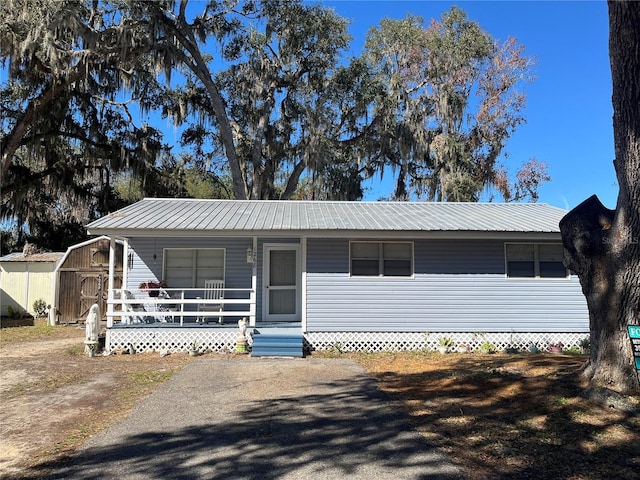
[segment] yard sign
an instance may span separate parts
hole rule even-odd
[[[640,382],[640,326],[628,326],[628,331],[634,357],[635,367],[636,368],[639,382]]]

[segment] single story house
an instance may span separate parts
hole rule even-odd
[[[193,342],[212,351],[235,347],[238,320],[246,317],[254,352],[262,351],[258,341],[267,340],[264,352],[288,351],[269,335],[283,336],[282,344],[299,337],[307,349],[367,350],[372,351],[435,348],[441,338],[451,338],[456,344],[474,347],[489,341],[498,349],[509,347],[525,348],[534,342],[541,349],[558,340],[571,347],[588,335],[588,310],[577,278],[562,265],[563,251],[558,224],[567,211],[544,204],[358,202],[252,201],[147,198],[88,224],[89,234],[104,235],[111,239],[107,348],[119,348],[184,350]],[[125,268],[122,273],[122,288],[115,288],[116,241],[122,241]]]

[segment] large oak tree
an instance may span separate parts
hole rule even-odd
[[[82,2],[66,0],[7,0],[0,3],[0,58],[4,72],[8,74],[0,89],[0,133],[2,206],[1,220],[14,220],[20,228],[24,224],[51,248],[62,246],[44,241],[53,224],[61,227],[58,237],[61,243],[77,240],[72,223],[80,233],[88,215],[105,213],[118,206],[113,204],[112,180],[115,173],[124,169],[150,173],[162,146],[160,133],[147,125],[135,123],[129,108],[135,99],[149,95],[149,90],[156,87],[153,76],[139,66],[147,61],[149,34],[144,25],[129,17],[123,4],[108,2]]]
[[[493,184],[510,197],[506,178],[496,161],[513,129],[523,121],[524,98],[515,86],[519,77],[527,74],[528,60],[515,43],[497,44],[461,11],[455,8],[426,28],[413,16],[402,22],[387,20],[371,32],[365,53],[346,62],[344,56],[350,40],[347,21],[328,8],[299,0],[151,0],[9,0],[0,3],[0,58],[9,78],[0,86],[3,218],[29,225],[33,233],[47,230],[47,222],[64,225],[69,218],[79,225],[93,215],[106,213],[134,194],[174,196],[190,195],[186,182],[199,169],[205,182],[228,186],[219,180],[229,178],[230,195],[237,199],[301,198],[355,200],[363,196],[362,180],[390,167],[399,169],[397,199],[408,199],[412,192],[427,191],[433,200],[475,200],[486,184]],[[169,154],[161,133],[142,122],[163,115],[173,120],[182,130],[182,156]],[[533,164],[527,167],[525,194],[534,193],[545,172]],[[481,109],[473,115],[467,111],[471,92],[480,93]],[[125,200],[117,194],[128,190]]]
[[[537,200],[537,184],[548,179],[544,163],[532,160],[522,165],[515,183],[509,180],[506,171],[499,161],[509,138],[520,124],[525,123],[524,110],[526,104],[525,85],[532,80],[534,59],[524,54],[524,47],[511,38],[504,42],[496,40],[476,22],[468,19],[466,13],[453,6],[438,20],[432,20],[425,28],[423,18],[409,15],[403,20],[383,19],[380,25],[370,29],[367,38],[365,56],[369,69],[384,87],[374,106],[376,116],[368,159],[379,173],[389,166],[397,172],[397,182],[394,197],[401,200],[418,197],[433,201],[477,201],[488,186],[495,187],[507,201],[524,199]]]
[[[634,369],[632,353],[627,334],[627,325],[640,325],[640,2],[611,0],[608,4],[610,33],[609,48],[613,87],[614,166],[619,184],[619,193],[615,210],[606,209],[594,194],[566,215],[560,224],[565,250],[565,265],[579,276],[589,311],[591,346],[590,358],[583,371],[584,376],[593,387],[604,387],[622,393],[640,393],[638,378]]]
[[[341,52],[348,46],[347,22],[330,9],[297,1],[263,0],[259,2],[210,1],[201,4],[184,0],[177,5],[173,2],[143,2],[134,8],[135,14],[155,28],[155,60],[169,73],[176,70],[187,78],[184,84],[169,90],[162,100],[162,111],[178,124],[188,126],[182,138],[184,146],[193,146],[196,154],[209,156],[212,161],[230,172],[234,197],[238,199],[291,198],[303,174],[309,170],[321,170],[321,162],[332,156],[327,149],[336,138],[332,126],[336,124],[330,96],[325,92],[332,86],[331,76],[339,64]],[[193,8],[200,8],[196,15]]]

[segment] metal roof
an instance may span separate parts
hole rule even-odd
[[[536,232],[555,233],[559,232],[558,222],[568,211],[545,204],[386,202],[354,202],[222,200],[176,199],[147,198],[90,223],[87,228],[90,234],[121,235],[151,235],[159,232],[179,234],[188,232],[192,234],[233,233],[301,233],[416,232]]]
[[[21,252],[14,252],[1,257],[0,258],[0,262],[57,262],[63,257],[64,253],[60,252],[49,252],[29,254],[25,254]]]

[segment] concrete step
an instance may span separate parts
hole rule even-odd
[[[253,339],[253,343],[251,351],[251,356],[257,357],[272,356],[284,356],[303,357],[303,337],[299,330],[297,334],[289,332],[286,334],[277,334],[272,332],[266,333],[255,333]]]
[[[256,347],[254,346],[251,351],[251,356],[254,357],[303,357],[302,349],[300,348],[262,347]]]
[[[302,348],[303,342],[301,336],[297,337],[290,337],[270,335],[256,335],[254,338],[254,346],[257,345],[263,347],[291,347],[295,348],[297,347]]]
[[[253,331],[255,335],[270,335],[297,336],[301,336],[301,327],[271,327],[267,328],[261,327],[254,327]]]

